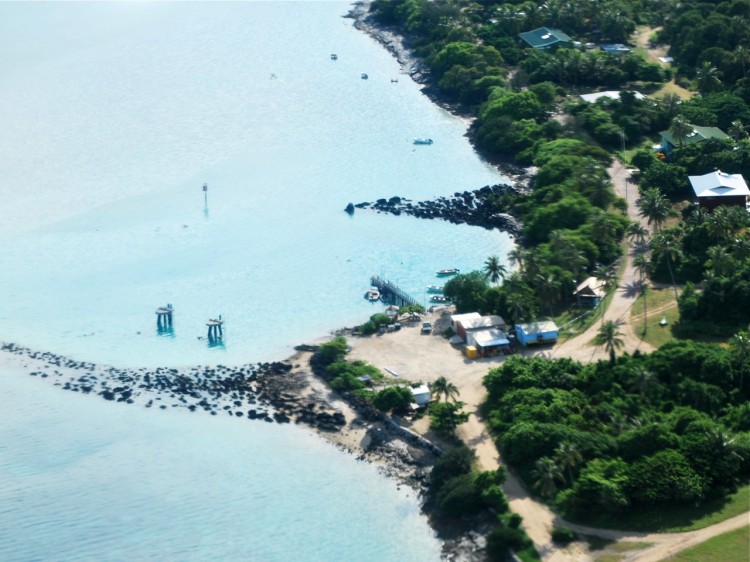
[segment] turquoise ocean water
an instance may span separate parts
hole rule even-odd
[[[0,292],[0,339],[84,360],[121,366],[236,364],[285,358],[296,344],[320,338],[336,327],[358,323],[381,308],[362,299],[371,274],[385,275],[421,300],[437,268],[476,269],[492,253],[503,257],[512,244],[506,235],[473,227],[362,212],[350,217],[342,211],[346,204],[396,195],[423,200],[505,180],[477,157],[464,136],[467,124],[434,106],[399,69],[395,59],[342,16],[350,9],[346,2],[108,3],[0,3],[0,155]],[[438,546],[412,499],[401,496],[385,479],[298,429],[124,408],[48,387],[9,371],[0,378],[5,414],[0,420],[0,498],[0,524],[0,559],[97,559],[390,560],[397,550],[408,560],[435,560]],[[206,319],[220,315],[227,321],[224,346],[209,347],[204,339]],[[156,334],[154,309],[169,303],[176,307],[174,334]],[[413,137],[433,137],[433,146],[413,146]],[[124,556],[136,543],[145,545],[135,556]]]

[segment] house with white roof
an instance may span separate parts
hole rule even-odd
[[[689,180],[692,187],[699,206],[710,211],[719,206],[736,206],[747,207],[750,190],[741,174],[730,174],[719,170],[700,176],[689,176]]]
[[[573,293],[579,306],[587,306],[596,307],[606,294],[605,282],[593,276],[586,279],[578,285]]]
[[[580,97],[583,101],[590,103],[594,103],[602,98],[606,98],[619,101],[621,92],[616,90],[611,90],[609,91],[597,92],[586,94],[581,94]],[[639,92],[635,91],[630,91],[636,99],[641,100],[645,98],[645,96]]]
[[[485,357],[499,353],[505,354],[511,351],[510,341],[504,331],[496,328],[486,328],[484,329],[472,331],[467,334],[467,345],[476,349],[479,356]]]

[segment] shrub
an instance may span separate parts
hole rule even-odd
[[[348,347],[347,340],[341,336],[336,336],[329,342],[321,344],[318,350],[317,355],[324,365],[328,365],[335,362],[340,361],[345,357],[348,352]]]
[[[410,389],[402,386],[390,386],[378,392],[373,399],[373,405],[380,410],[384,412],[404,412],[412,401],[413,397]]]
[[[554,527],[552,531],[552,540],[557,544],[566,545],[575,540],[576,536],[575,532],[570,529],[562,527]]]
[[[475,453],[468,448],[462,445],[449,450],[435,462],[429,476],[430,486],[433,490],[437,490],[443,486],[447,481],[456,476],[470,472],[475,458]]]
[[[513,529],[517,529],[520,527],[523,520],[522,516],[517,513],[510,513],[506,520],[507,526]]]
[[[487,541],[486,552],[489,560],[500,562],[506,560],[507,550],[519,550],[525,546],[525,536],[521,530],[507,527],[495,527],[487,536]]]
[[[437,507],[439,511],[443,516],[456,518],[476,513],[482,505],[482,500],[478,493],[474,484],[474,475],[470,473],[460,475],[452,478],[445,483],[440,489],[437,495]]]

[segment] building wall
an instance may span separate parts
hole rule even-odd
[[[743,196],[736,196],[732,197],[729,196],[725,197],[705,197],[699,198],[699,206],[710,211],[720,206],[738,206],[745,207],[746,203],[746,198]]]

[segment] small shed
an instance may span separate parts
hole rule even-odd
[[[556,342],[558,337],[558,328],[553,321],[547,320],[515,325],[516,335],[517,340],[522,346],[549,344]]]
[[[495,355],[499,353],[506,354],[510,352],[510,342],[506,335],[502,330],[493,328],[486,328],[486,329],[474,331],[468,334],[470,347],[476,348],[478,355],[484,357]]]
[[[472,312],[470,313],[458,314],[450,316],[451,324],[451,328],[454,333],[459,336],[465,341],[466,337],[464,323],[473,321],[481,318],[481,315],[477,312]]]
[[[701,176],[689,176],[690,183],[700,206],[710,211],[719,206],[737,206],[746,207],[750,191],[742,175],[725,173],[718,170]]]
[[[562,31],[545,27],[541,27],[530,31],[521,33],[518,36],[529,45],[534,48],[542,50],[557,46],[563,43],[569,43],[573,40]]]
[[[428,386],[423,384],[417,387],[412,387],[411,390],[413,397],[413,401],[420,407],[424,407],[428,405],[431,399],[430,390]]]
[[[579,306],[585,306],[596,307],[606,295],[605,282],[592,276],[589,277],[578,285],[573,293]]]

